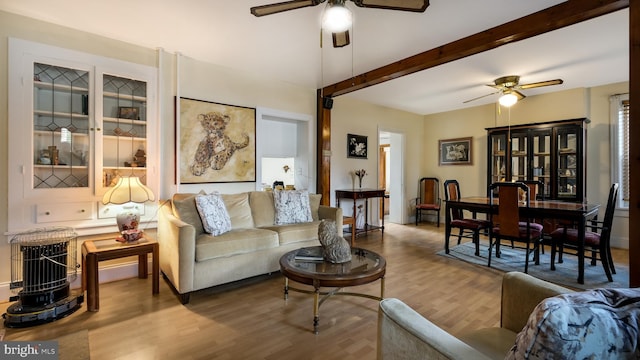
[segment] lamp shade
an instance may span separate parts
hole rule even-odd
[[[327,30],[334,33],[338,33],[347,31],[351,27],[352,23],[352,15],[351,11],[344,6],[344,4],[331,4],[325,11],[322,22],[322,27]]]
[[[153,201],[155,197],[152,191],[148,187],[141,183],[139,178],[135,176],[122,176],[114,187],[108,190],[104,195],[102,200],[103,204],[124,204],[130,202],[139,203],[143,203],[147,201]]]
[[[499,102],[502,106],[509,107],[513,105],[518,101],[518,97],[514,94],[512,92],[506,91],[505,91],[503,95],[499,98]]]

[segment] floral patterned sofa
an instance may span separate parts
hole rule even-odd
[[[189,303],[190,292],[280,270],[279,259],[284,253],[301,247],[318,246],[318,225],[322,219],[334,220],[342,237],[342,209],[320,205],[321,195],[309,194],[305,191],[253,191],[235,194],[176,194],[160,208],[157,235],[160,246],[160,269],[180,295],[183,304]]]

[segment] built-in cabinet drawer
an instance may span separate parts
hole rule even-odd
[[[38,204],[36,207],[36,223],[58,222],[67,221],[90,220],[95,216],[93,202],[75,202],[77,203],[53,204]]]

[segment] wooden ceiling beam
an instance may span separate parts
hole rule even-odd
[[[483,52],[504,45],[526,39],[629,7],[629,0],[569,0],[557,5],[475,34],[418,54],[322,88],[323,97],[333,97],[345,94],[384,82]]]

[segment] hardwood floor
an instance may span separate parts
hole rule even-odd
[[[183,307],[164,279],[160,281],[160,295],[151,296],[151,280],[134,278],[100,285],[100,312],[92,313],[86,311],[86,305],[68,317],[49,324],[20,329],[6,329],[5,340],[48,340],[83,329],[89,329],[91,359],[368,359],[376,359],[377,301],[356,297],[333,297],[320,307],[320,334],[313,335],[313,298],[309,295],[291,291],[287,302],[282,298],[283,277],[278,273],[229,285],[222,286],[191,294],[191,303]],[[443,247],[444,226],[437,228],[431,224],[416,226],[387,224],[383,242],[379,231],[357,239],[356,245],[382,254],[387,259],[386,296],[399,298],[438,325],[455,335],[463,330],[498,325],[501,271],[484,268],[436,255]],[[628,250],[615,250],[614,261],[618,264],[628,264]],[[379,295],[379,282],[352,289]],[[10,303],[2,303],[0,309],[3,314]]]

